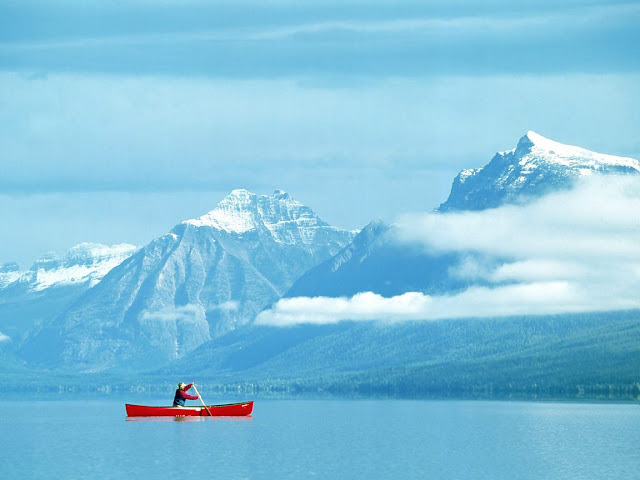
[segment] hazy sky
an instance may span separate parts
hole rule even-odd
[[[202,215],[234,188],[246,188],[261,194],[282,188],[333,224],[358,229],[377,216],[389,220],[410,212],[429,211],[446,199],[453,176],[461,169],[485,164],[496,151],[510,149],[530,129],[554,140],[612,154],[640,158],[640,6],[638,2],[584,0],[364,2],[141,0],[90,2],[4,0],[0,5],[0,169],[0,263],[17,259],[23,267],[48,250],[64,251],[80,241],[144,244],[182,220]]]

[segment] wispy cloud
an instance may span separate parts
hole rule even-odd
[[[207,311],[213,311],[217,310],[225,312],[233,312],[239,310],[240,304],[238,301],[230,300],[220,304],[208,307]]]
[[[1,332],[0,333],[0,343],[8,342],[11,341],[11,338],[7,335]]]
[[[521,35],[523,30],[540,35],[540,29],[548,29],[563,28],[580,29],[591,24],[600,24],[607,19],[612,20],[618,17],[640,14],[640,6],[631,4],[603,5],[533,14],[491,15],[484,14],[471,16],[421,17],[394,18],[382,20],[356,20],[328,21],[279,26],[274,28],[246,31],[235,39],[263,40],[284,38],[305,35],[319,35],[341,33],[364,34],[368,35],[375,34],[422,35],[444,36],[494,34],[514,34]],[[208,34],[203,34],[202,39],[206,39]],[[212,39],[219,38],[215,33]],[[229,35],[228,39],[235,38]]]
[[[131,73],[247,78],[284,77],[311,72],[321,75],[367,76],[376,78],[415,75],[523,73],[619,71],[638,70],[639,66],[633,55],[633,43],[638,40],[637,20],[640,15],[640,6],[631,2],[535,9],[505,8],[504,4],[482,9],[419,8],[391,9],[386,5],[365,8],[260,8],[249,16],[243,8],[205,9],[199,17],[184,17],[184,9],[172,15],[173,9],[132,8],[131,12],[145,20],[138,23],[121,19],[122,12],[66,9],[51,12],[51,25],[44,26],[32,19],[41,29],[28,24],[29,14],[17,15],[6,22],[18,25],[0,38],[0,69],[21,71]],[[84,24],[95,25],[95,33]]]
[[[550,195],[527,205],[503,207],[486,211],[439,214],[417,214],[403,217],[393,228],[398,242],[421,246],[430,254],[441,252],[454,252],[470,253],[460,265],[452,266],[453,274],[473,280],[483,279],[488,286],[475,286],[454,295],[432,296],[413,291],[390,299],[368,292],[350,298],[302,298],[282,299],[272,309],[262,312],[257,319],[259,323],[280,326],[302,323],[333,323],[345,320],[405,321],[450,318],[547,314],[640,308],[640,220],[637,213],[640,209],[640,179],[634,177],[618,178],[597,177],[587,179],[574,190]],[[474,262],[474,254],[509,259],[491,266]]]
[[[190,304],[176,307],[171,306],[152,311],[148,310],[143,311],[140,315],[141,321],[162,322],[202,322],[205,317],[204,308],[199,305]]]
[[[239,306],[239,302],[230,300],[216,305],[207,306],[205,311],[204,305],[194,304],[189,304],[181,306],[169,306],[154,310],[144,310],[140,315],[140,321],[165,322],[197,322],[201,323],[205,322],[206,312],[220,311],[225,312],[233,312],[238,310]]]
[[[372,18],[350,14],[340,15],[339,11],[326,11],[325,15],[333,19],[316,21],[275,21],[274,17],[265,18],[263,23],[248,25],[242,21],[242,15],[238,12],[237,21],[211,29],[193,28],[177,30],[121,34],[102,34],[98,36],[80,36],[70,31],[67,39],[57,38],[45,41],[25,39],[0,42],[0,52],[15,49],[27,50],[73,48],[94,48],[102,46],[134,46],[200,42],[228,42],[289,39],[303,40],[304,36],[315,37],[344,33],[372,35],[381,34],[436,35],[440,36],[473,35],[485,33],[511,33],[521,35],[524,29],[531,35],[541,35],[540,29],[552,28],[577,29],[640,14],[640,6],[632,3],[588,5],[542,10],[514,10],[506,14],[499,9],[490,9],[471,15],[462,13],[452,14],[444,9],[439,12],[419,13],[404,17],[402,13],[390,18],[374,14]]]

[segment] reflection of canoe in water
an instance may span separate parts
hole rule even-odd
[[[172,416],[246,416],[251,414],[253,407],[253,401],[249,402],[229,404],[217,405],[194,407],[147,406],[126,404],[126,410],[127,416],[132,417]]]

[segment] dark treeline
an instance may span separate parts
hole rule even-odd
[[[36,371],[25,369],[1,372],[0,377],[6,384],[21,386],[19,395],[62,396],[69,394],[169,397],[178,381],[196,381],[205,398],[238,396],[255,398],[266,397],[433,398],[526,399],[634,401],[640,398],[640,313],[632,311],[558,316],[414,322],[397,325],[350,324],[285,330],[271,328],[257,329],[246,335],[237,334],[221,342],[218,348],[202,350],[201,354],[151,372],[119,372],[88,374]]]

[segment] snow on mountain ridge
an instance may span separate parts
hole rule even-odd
[[[305,272],[336,254],[352,240],[353,233],[330,226],[315,216],[314,212],[278,189],[272,196],[254,194],[244,190],[235,190],[206,215],[179,223],[168,233],[153,240],[111,271],[93,288],[77,299],[35,336],[29,339],[27,349],[38,352],[34,357],[48,365],[55,362],[88,372],[133,365],[157,368],[160,364],[183,357],[203,344],[250,323],[260,310],[273,303]],[[41,345],[60,345],[40,356]]]
[[[59,268],[49,270],[39,269],[36,273],[36,278],[31,290],[40,291],[52,286],[57,286],[88,282],[91,287],[99,282],[108,272],[117,266],[134,253],[138,247],[127,244],[119,244],[110,247],[106,245],[83,243],[73,247],[65,254],[62,264]]]
[[[521,138],[516,148],[504,154],[518,154],[520,151],[525,154],[518,164],[525,165],[533,159],[544,158],[545,161],[568,167],[582,167],[587,168],[591,171],[600,169],[603,165],[612,166],[619,166],[631,168],[640,172],[640,162],[635,159],[594,152],[580,147],[563,144],[547,138],[532,131],[528,131],[526,135]],[[588,174],[586,170],[582,173]]]
[[[95,264],[107,261],[111,261],[119,259],[123,260],[129,257],[137,248],[133,245],[123,243],[110,246],[93,243],[81,243],[68,250],[64,257],[63,263],[69,266],[81,263],[87,265]]]
[[[579,178],[595,174],[640,174],[640,162],[636,159],[593,152],[579,147],[563,144],[546,138],[532,131],[528,131],[518,142],[514,149],[496,153],[489,163],[479,168],[462,170],[454,180],[449,198],[436,209],[441,212],[460,210],[479,210],[496,207],[503,204],[524,201],[528,198],[538,197],[555,190],[571,188]]]
[[[36,292],[50,287],[84,283],[88,282],[91,287],[112,269],[134,253],[137,247],[127,244],[121,244],[110,246],[91,243],[81,243],[71,248],[61,257],[52,252],[47,253],[33,263],[31,268],[26,271],[20,271],[16,268],[5,268],[9,271],[0,272],[0,289],[4,289],[11,285],[20,283],[26,286],[28,290]]]
[[[200,217],[182,222],[199,227],[208,227],[224,231],[230,234],[241,235],[253,230],[266,229],[278,241],[285,243],[292,243],[298,241],[309,243],[314,237],[317,229],[335,229],[318,217],[310,208],[295,200],[283,190],[276,190],[272,196],[254,194],[244,189],[235,189],[217,205],[215,209]]]
[[[460,183],[464,183],[465,182],[467,178],[471,177],[477,173],[482,170],[482,167],[474,169],[465,169],[460,172],[458,176],[459,181]]]
[[[0,271],[0,290],[1,290],[14,283],[20,280],[20,279],[23,274],[24,273],[17,270],[8,270],[4,271]]]
[[[254,194],[244,189],[235,189],[217,205],[215,209],[197,218],[184,221],[181,223],[188,224],[200,227],[211,227],[231,233],[240,234],[244,233],[255,228],[254,212],[251,206]]]

